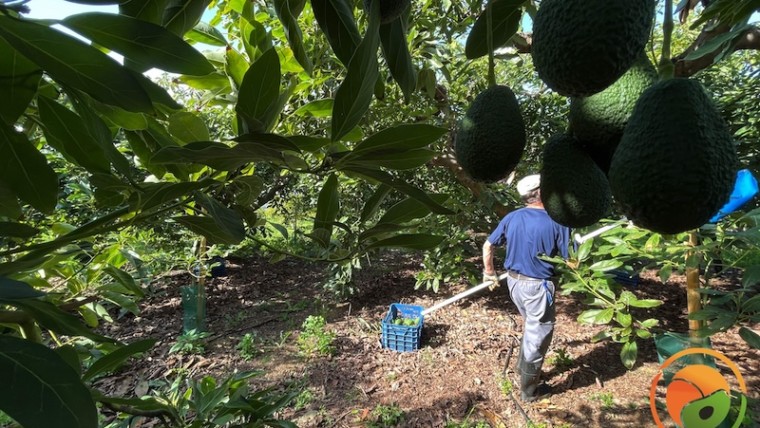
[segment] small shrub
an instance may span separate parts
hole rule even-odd
[[[261,342],[255,334],[247,333],[241,338],[236,348],[239,352],[240,356],[246,361],[248,361],[252,359],[261,353],[260,342]]]
[[[383,428],[394,427],[400,424],[404,417],[404,413],[396,403],[388,406],[382,405],[375,407],[371,413],[373,419],[365,425],[369,428]]]
[[[513,392],[514,388],[514,386],[510,379],[509,379],[505,377],[499,380],[499,388],[503,395],[507,397],[509,397],[512,392]]]
[[[205,339],[209,336],[209,332],[204,332],[193,329],[184,333],[177,338],[177,342],[169,348],[169,353],[194,354],[202,354],[205,350]]]
[[[600,401],[603,409],[609,409],[615,407],[614,397],[611,392],[602,392],[597,394],[592,395],[592,398]]]
[[[306,408],[309,404],[313,402],[315,398],[314,392],[310,389],[306,388],[301,391],[295,398],[294,409],[298,410]]]
[[[309,316],[302,325],[302,330],[297,341],[301,354],[308,358],[315,356],[325,356],[332,355],[335,350],[333,342],[337,334],[326,329],[326,322],[323,316]]]
[[[554,366],[559,372],[563,372],[571,368],[574,363],[574,359],[568,354],[564,348],[559,348],[561,349],[556,350],[554,354],[550,355],[547,359],[547,363]]]

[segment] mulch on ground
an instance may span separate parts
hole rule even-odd
[[[336,302],[322,288],[325,267],[288,259],[272,265],[264,258],[231,259],[225,277],[211,279],[207,286],[209,339],[203,355],[168,353],[182,331],[183,316],[179,286],[190,283],[190,275],[180,273],[153,281],[138,318],[128,315],[104,328],[106,333],[126,342],[152,337],[160,340],[149,354],[110,376],[99,380],[97,386],[106,393],[130,396],[150,391],[151,380],[175,378],[180,372],[195,377],[206,375],[224,377],[235,371],[261,369],[266,374],[253,380],[256,386],[296,386],[308,392],[298,406],[291,406],[281,415],[303,427],[367,427],[377,406],[396,406],[404,412],[398,427],[443,427],[454,421],[486,421],[492,426],[525,427],[527,420],[550,427],[655,427],[649,405],[649,387],[660,366],[653,340],[639,341],[639,359],[631,371],[620,364],[620,345],[607,341],[592,343],[590,339],[606,327],[577,324],[576,318],[585,307],[573,296],[557,295],[557,321],[552,345],[544,368],[545,378],[555,392],[548,400],[527,404],[516,401],[518,379],[506,364],[508,357],[514,362],[518,350],[510,347],[520,336],[521,320],[504,287],[478,293],[426,316],[420,349],[415,352],[397,352],[380,347],[381,321],[391,303],[406,303],[428,307],[467,288],[465,283],[454,284],[438,293],[414,288],[419,261],[400,253],[359,272],[355,281],[361,292],[347,301]],[[666,304],[650,311],[666,331],[687,332],[685,279],[675,275],[664,285],[653,272],[644,271],[638,286],[630,289],[641,298],[661,298]],[[738,365],[746,381],[756,414],[760,415],[760,351],[750,350],[734,330],[713,336],[711,345]],[[304,358],[298,354],[297,335],[305,318],[314,314],[325,314],[328,329],[336,333],[336,353],[329,357]],[[262,353],[247,361],[236,348],[245,333],[255,335]],[[730,277],[715,282],[720,286],[731,287],[738,279]],[[513,394],[507,393],[510,381],[515,386]]]

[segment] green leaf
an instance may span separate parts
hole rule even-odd
[[[90,137],[94,141],[100,146],[115,169],[126,177],[131,177],[133,165],[126,158],[116,147],[113,142],[115,137],[104,121],[95,111],[92,105],[90,97],[80,91],[72,89],[65,92],[67,92],[76,112],[79,114],[83,121],[84,126]]]
[[[623,345],[620,355],[621,361],[626,368],[630,370],[636,362],[638,351],[637,342],[634,340],[628,342]]]
[[[99,291],[101,296],[106,300],[116,305],[116,306],[129,312],[136,316],[139,316],[140,312],[139,308],[134,298],[131,296],[126,295],[120,292],[109,291],[107,290],[102,290],[106,287],[101,287]]]
[[[278,104],[281,77],[279,58],[275,49],[271,48],[252,64],[245,76],[240,88],[236,107],[236,111],[243,119],[248,128],[245,132],[267,132],[279,113],[276,108]]]
[[[604,340],[608,338],[612,337],[612,333],[608,330],[603,330],[591,337],[591,342],[594,343]]]
[[[388,235],[395,234],[405,229],[409,229],[411,226],[407,226],[389,223],[380,223],[367,230],[366,230],[359,235],[358,240],[359,242],[363,242],[376,237],[380,235]]]
[[[582,324],[593,324],[597,318],[602,312],[602,309],[593,309],[589,310],[582,311],[578,316],[577,321]]]
[[[84,92],[101,102],[121,107],[129,111],[149,113],[153,111],[151,100],[142,86],[129,71],[103,52],[75,38],[49,27],[31,22],[0,15],[0,35],[19,52],[42,68],[55,80]]]
[[[752,330],[745,327],[740,327],[739,332],[740,337],[746,341],[752,348],[756,349],[760,349],[760,335]]]
[[[326,37],[334,52],[337,57],[344,65],[348,66],[362,38],[360,34],[353,15],[353,4],[347,0],[311,0],[312,9],[319,26]]]
[[[204,180],[200,181],[173,183],[145,183],[142,187],[143,192],[136,194],[139,198],[133,197],[132,209],[146,211],[152,208],[164,205],[165,203],[175,201],[179,198],[187,196],[193,191],[206,187],[215,182],[211,180]]]
[[[186,32],[195,27],[206,10],[211,0],[170,0],[166,5],[163,15],[162,25],[172,32],[182,37]]]
[[[297,109],[293,114],[304,117],[308,117],[323,118],[331,116],[333,107],[333,99],[328,98],[328,99],[315,100]]]
[[[426,149],[416,149],[412,150],[405,150],[399,151],[395,150],[383,152],[383,151],[364,153],[357,156],[347,156],[344,164],[351,165],[374,167],[378,166],[394,170],[409,170],[417,168],[426,164],[433,158],[438,155],[438,152]]]
[[[138,297],[144,297],[144,292],[141,288],[135,281],[133,277],[127,272],[112,265],[107,265],[102,271],[108,275],[120,284],[127,290],[132,294]]]
[[[429,208],[433,213],[445,215],[453,214],[453,211],[439,204],[426,193],[418,188],[408,184],[406,181],[399,180],[394,178],[386,172],[375,169],[353,166],[341,168],[342,171],[354,173],[364,177],[369,180],[373,180],[387,185],[400,192],[421,202]]]
[[[22,223],[14,222],[0,221],[0,237],[7,237],[22,238],[27,239],[32,237],[38,234],[40,230],[31,226]]]
[[[141,113],[133,113],[117,107],[105,104],[98,103],[97,109],[98,111],[104,119],[117,127],[132,131],[137,130],[143,130],[148,128],[148,122],[146,116]]]
[[[113,371],[134,355],[146,352],[155,345],[157,339],[148,339],[135,342],[126,346],[121,347],[96,360],[85,373],[81,379],[85,381],[92,380],[95,376]]]
[[[137,18],[147,22],[158,24],[162,24],[163,23],[162,19],[169,0],[132,0],[127,2],[119,2],[119,13],[125,15]]]
[[[178,112],[171,115],[169,118],[168,130],[172,135],[183,143],[187,143],[195,141],[205,141],[210,139],[209,131],[204,120],[195,113],[187,112]]]
[[[367,246],[365,250],[367,251],[378,248],[400,248],[416,250],[427,250],[438,246],[446,237],[426,234],[402,234],[375,242]]]
[[[256,176],[239,176],[234,179],[233,182],[239,190],[236,194],[236,203],[246,206],[254,204],[264,188],[264,183],[262,179]]]
[[[741,303],[741,309],[743,313],[760,313],[760,293],[746,300]]]
[[[374,152],[379,152],[397,150],[410,150],[423,148],[433,143],[449,131],[445,128],[423,124],[405,124],[398,126],[387,128],[378,132],[367,138],[356,146],[349,156],[356,156]]]
[[[277,15],[283,26],[291,49],[296,59],[306,72],[307,74],[311,75],[313,70],[313,66],[304,46],[303,41],[303,35],[298,24],[297,18],[303,6],[303,2],[299,1],[300,5],[300,9],[296,6],[294,9],[295,0],[274,0],[274,7]]]
[[[38,151],[24,135],[4,124],[0,124],[0,153],[4,153],[0,160],[0,180],[20,198],[42,212],[49,213],[53,211],[56,205],[58,196],[58,176],[47,163],[45,156]],[[0,28],[2,20],[0,16]]]
[[[391,74],[394,79],[398,84],[404,95],[407,102],[409,102],[412,93],[416,88],[416,80],[417,74],[408,48],[406,36],[403,24],[401,19],[396,19],[389,23],[380,25],[380,36],[382,51]]]
[[[233,48],[225,49],[225,62],[224,66],[225,71],[233,81],[235,86],[239,88],[243,81],[246,73],[250,67],[250,64],[245,56]]]
[[[611,308],[601,310],[596,316],[593,321],[596,324],[608,324],[612,319],[614,314],[614,310]]]
[[[210,243],[225,244],[229,244],[233,245],[238,243],[243,239],[230,235],[229,232],[218,226],[215,220],[209,217],[201,216],[179,216],[172,219],[186,227],[193,232],[206,237]]]
[[[55,352],[72,368],[77,375],[81,375],[81,361],[78,353],[76,349],[73,345],[64,345],[54,349]]]
[[[0,373],[4,373],[3,386],[0,390],[0,408],[25,428],[46,428],[50,427],[71,428],[98,428],[97,410],[89,391],[79,378],[78,374],[55,352],[45,346],[25,340],[7,336],[0,336]]]
[[[24,57],[0,37],[0,99],[4,100],[0,105],[0,120],[10,124],[15,123],[20,116],[25,111],[36,94],[43,72],[38,66]]]
[[[612,259],[610,260],[602,260],[597,262],[593,264],[589,267],[590,270],[595,271],[603,272],[618,268],[623,265],[623,261],[617,260]]]
[[[640,308],[651,308],[659,306],[663,304],[662,300],[650,299],[642,299],[638,300],[630,301],[630,306]]]
[[[375,84],[379,74],[378,68],[377,53],[379,42],[379,12],[371,14],[364,38],[358,46],[349,64],[346,76],[336,92],[333,109],[331,132],[331,138],[334,142],[339,140],[358,124],[368,109],[372,99]],[[379,2],[372,2],[375,7],[379,8]]]
[[[66,312],[49,302],[33,299],[28,299],[10,300],[0,299],[0,302],[13,306],[25,312],[35,319],[42,327],[60,334],[71,336],[83,336],[98,342],[104,342],[115,343],[113,339],[96,334],[80,322],[78,318]]]
[[[623,327],[628,327],[632,325],[632,317],[630,313],[622,312],[619,311],[615,313],[615,320]]]
[[[719,35],[711,39],[699,47],[694,51],[688,54],[684,59],[686,61],[693,61],[713,53],[717,51],[722,50],[730,46],[739,38],[743,37],[746,31],[754,27],[748,24],[744,25],[741,25],[725,33]]]
[[[270,32],[260,23],[254,20],[249,20],[242,17],[238,22],[244,48],[248,56],[250,61],[256,61],[265,52],[273,47],[272,37]]]
[[[380,205],[385,199],[388,194],[392,189],[390,186],[384,184],[380,184],[370,198],[365,204],[362,210],[361,217],[360,216],[361,222],[365,222],[375,214],[380,206]]]
[[[465,54],[468,59],[474,59],[489,54],[488,43],[488,15],[490,10],[491,20],[491,31],[492,45],[493,49],[500,47],[507,43],[512,36],[517,32],[522,14],[521,7],[525,4],[526,0],[491,0],[484,11],[479,16],[469,33],[466,43],[465,50]]]
[[[659,320],[655,319],[649,319],[645,320],[640,322],[640,323],[643,328],[651,328],[659,324]]]
[[[580,262],[585,261],[585,260],[589,255],[592,248],[593,242],[593,240],[589,239],[581,244],[577,252],[577,260]]]
[[[20,205],[16,196],[10,189],[7,184],[0,181],[0,215],[12,219],[18,219],[22,214]]]
[[[663,283],[666,283],[672,274],[673,266],[671,265],[664,265],[659,271],[658,275],[660,279]],[[658,236],[660,235],[655,235]]]
[[[24,282],[19,281],[5,277],[0,276],[0,300],[9,300],[26,299],[43,297],[46,294],[37,290],[28,284]]]
[[[216,27],[200,21],[198,24],[185,34],[185,38],[192,41],[212,46],[222,47],[228,44],[224,35]]]
[[[150,163],[159,165],[164,164],[173,164],[190,162],[209,166],[218,170],[232,171],[249,162],[262,161],[271,161],[271,156],[275,156],[280,152],[275,152],[265,147],[252,144],[234,149],[223,143],[215,142],[194,142],[181,147],[166,147],[159,150],[150,158]]]
[[[220,72],[215,72],[204,76],[180,76],[178,80],[196,90],[204,90],[215,91],[224,94],[230,93],[232,89],[228,76]]]
[[[162,26],[127,16],[100,12],[91,12],[71,15],[63,20],[62,24],[102,46],[120,53],[126,58],[140,66],[136,70],[142,72],[155,67],[173,73],[192,75],[203,75],[213,72],[214,68],[199,51],[192,47],[180,37],[167,30]]]
[[[389,208],[383,216],[379,219],[378,224],[386,223],[395,224],[402,224],[416,219],[425,217],[431,212],[429,208],[421,202],[412,198],[406,198]],[[441,205],[449,199],[449,195],[443,194],[431,194],[429,197]]]
[[[245,235],[245,229],[242,217],[238,212],[223,205],[215,199],[201,193],[196,193],[197,202],[206,210],[207,215],[214,219],[218,226],[225,231],[227,235],[234,238],[238,243],[244,239]]]
[[[338,189],[338,182],[336,174],[331,174],[325,182],[319,194],[313,230],[312,234],[325,248],[329,245],[334,222],[340,210],[340,195]]]
[[[48,143],[73,163],[77,164],[94,173],[110,173],[110,163],[99,143],[93,139],[81,117],[67,108],[46,97],[38,97],[38,107],[43,130]]]
[[[747,287],[760,283],[760,265],[754,265],[747,267],[744,271],[742,278],[742,286]]]

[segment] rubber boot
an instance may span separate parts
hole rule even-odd
[[[529,363],[520,358],[519,362],[520,386],[522,402],[531,402],[549,393],[547,386],[540,383],[541,369],[541,363]]]

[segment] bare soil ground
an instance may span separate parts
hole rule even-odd
[[[186,273],[159,279],[152,283],[150,296],[141,303],[141,317],[127,316],[108,327],[108,334],[127,342],[150,337],[160,339],[150,354],[97,383],[105,392],[127,395],[145,393],[147,380],[175,377],[180,370],[196,378],[207,374],[222,377],[237,371],[260,369],[267,373],[254,381],[257,386],[297,386],[306,392],[297,406],[291,406],[281,415],[303,427],[352,427],[371,426],[377,406],[396,406],[404,412],[398,427],[444,427],[458,421],[485,422],[494,427],[522,427],[532,423],[549,427],[655,427],[649,405],[649,386],[659,367],[653,340],[640,341],[638,363],[629,371],[619,362],[620,345],[606,341],[592,344],[590,339],[605,327],[580,325],[575,320],[584,307],[572,296],[557,295],[558,314],[554,338],[543,371],[555,394],[543,401],[528,404],[517,401],[517,376],[505,367],[513,338],[520,339],[521,321],[505,287],[476,294],[426,316],[421,347],[417,352],[397,352],[381,348],[381,321],[392,303],[406,303],[428,307],[467,288],[465,283],[452,285],[437,293],[414,289],[418,261],[398,254],[358,273],[359,294],[345,302],[336,303],[322,290],[323,268],[288,259],[273,265],[258,257],[231,260],[226,277],[214,278],[208,282],[208,339],[206,352],[199,356],[168,353],[182,330],[183,316],[179,286],[190,283]],[[687,332],[684,278],[675,276],[663,285],[653,272],[643,272],[640,284],[631,290],[641,298],[660,298],[666,304],[651,311],[666,331]],[[760,352],[748,349],[735,330],[713,336],[711,345],[737,364],[746,381],[754,414],[760,416]],[[306,359],[298,354],[297,335],[305,318],[314,314],[325,314],[329,329],[337,334],[335,355]],[[256,335],[261,353],[246,361],[236,347],[245,333]],[[729,288],[738,279],[729,277],[715,283]],[[507,378],[516,386],[513,394],[504,393]]]

